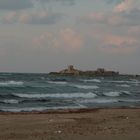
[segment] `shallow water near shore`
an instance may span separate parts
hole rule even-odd
[[[44,111],[52,109],[66,109],[85,108],[89,108],[112,107],[136,107],[140,106],[140,79],[129,76],[104,77],[82,77],[54,76],[46,74],[30,74],[8,73],[0,73],[0,111],[20,112],[21,111]]]

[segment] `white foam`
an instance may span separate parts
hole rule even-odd
[[[24,112],[28,111],[26,112],[35,111],[40,111],[51,110],[66,109],[74,109],[87,108],[86,106],[74,106],[70,105],[72,106],[64,106],[50,107],[31,107],[17,108],[4,108],[0,110],[4,111],[13,112],[17,112],[26,111]]]
[[[89,82],[95,82],[100,83],[101,81],[102,80],[96,79],[84,79],[83,81],[83,79],[80,81]]]
[[[48,97],[53,98],[93,98],[97,96],[96,94],[90,92],[88,93],[57,93],[53,94],[55,93],[47,94],[22,94],[18,93],[20,94],[15,93],[14,95],[19,96],[17,97],[28,98],[50,98]]]
[[[120,85],[116,85],[118,86],[126,88],[130,87],[130,85],[124,84]]]
[[[121,92],[129,95],[132,94],[128,91],[123,91]]]
[[[6,99],[8,100],[3,100],[4,103],[11,104],[18,104],[20,102],[18,100],[12,99]]]
[[[79,101],[81,103],[97,103],[101,104],[106,103],[111,103],[118,102],[118,100],[116,99],[87,99]]]
[[[57,84],[64,85],[68,83],[64,81],[47,81],[48,83],[53,84]]]
[[[116,92],[118,91],[114,92],[110,92],[102,93],[106,96],[115,97],[120,96],[121,92]]]
[[[100,87],[93,85],[73,85],[73,86],[78,88],[81,89],[98,89]]]
[[[128,81],[120,80],[122,81],[116,80],[118,81],[107,81],[105,82],[118,83],[125,83],[136,84],[140,83],[140,81],[136,80],[132,80]]]
[[[23,108],[7,108],[1,109],[2,111],[15,112],[28,111],[26,112],[33,111],[42,111],[47,109],[47,107],[25,107]]]
[[[20,81],[7,81],[5,82],[0,82],[0,86],[4,86],[15,85],[19,86],[24,84],[24,82]]]
[[[140,99],[122,99],[118,101],[127,102],[133,102],[131,103],[136,102],[134,103],[139,102],[140,102]]]

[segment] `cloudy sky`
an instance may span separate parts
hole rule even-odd
[[[0,0],[0,72],[44,72],[57,71],[71,64],[75,65],[78,69],[87,70],[95,69],[98,67],[120,71],[122,73],[140,74],[140,0]]]

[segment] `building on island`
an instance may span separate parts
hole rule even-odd
[[[64,74],[71,75],[79,75],[80,74],[80,70],[75,69],[73,65],[69,65],[67,69],[61,70],[59,73],[63,75],[63,74],[66,75]]]
[[[67,69],[62,70],[58,72],[52,72],[49,74],[56,75],[66,75],[81,76],[110,76],[119,75],[119,72],[112,71],[108,71],[103,68],[98,68],[97,70],[87,71],[83,71],[76,69],[75,69],[73,65],[69,65]]]

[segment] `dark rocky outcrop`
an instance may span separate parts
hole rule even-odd
[[[74,76],[110,76],[119,75],[119,72],[105,70],[104,68],[99,68],[96,70],[87,71],[83,71],[76,69],[75,69],[73,65],[69,65],[71,66],[68,66],[68,68],[60,71],[58,72],[52,72],[49,74],[54,75],[61,75],[68,76],[66,75],[71,76],[71,75]]]

